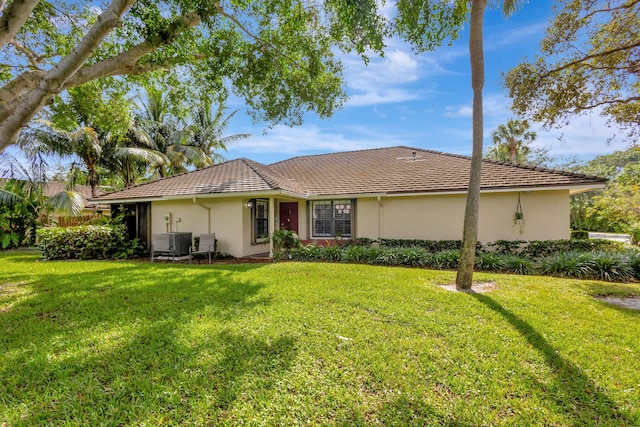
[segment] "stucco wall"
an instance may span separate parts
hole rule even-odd
[[[357,200],[357,236],[374,238],[423,239],[438,240],[461,239],[466,196],[462,195],[445,195],[441,196],[397,197],[381,198],[382,207],[375,198]],[[486,193],[481,195],[480,202],[479,241],[489,242],[501,239],[510,240],[541,240],[569,238],[569,190],[550,191],[521,192],[520,197],[525,220],[524,232],[520,235],[518,226],[514,225],[513,220],[517,202],[518,193]]]
[[[245,208],[242,199],[198,199],[198,202],[210,208],[211,228],[210,232],[215,233],[218,240],[218,250],[239,257],[244,256],[243,249],[244,239],[250,239],[250,229],[245,230],[243,221],[244,217],[244,211],[250,211]],[[153,202],[151,211],[152,233],[162,233],[170,231],[192,232],[194,237],[204,233],[208,233],[208,219],[209,211],[190,200],[178,200],[174,201],[165,201]],[[172,229],[168,231],[162,218],[165,212],[170,212],[172,216]],[[179,218],[183,220],[177,224],[177,230],[175,221]]]

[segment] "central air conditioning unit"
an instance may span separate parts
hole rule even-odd
[[[170,246],[174,248],[174,252],[175,256],[184,256],[189,255],[189,247],[192,246],[192,232],[173,232],[167,233],[169,236],[169,242]]]

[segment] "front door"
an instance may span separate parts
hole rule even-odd
[[[288,202],[279,204],[280,229],[292,230],[298,233],[298,202]]]

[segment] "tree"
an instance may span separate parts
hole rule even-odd
[[[536,139],[536,133],[530,130],[529,122],[525,120],[511,119],[504,125],[500,125],[493,131],[492,136],[493,145],[486,153],[485,158],[492,160],[515,164],[528,164],[529,157],[533,151],[529,144]]]
[[[574,195],[571,198],[571,216],[572,228],[596,231],[630,232],[632,228],[640,226],[640,147],[635,146],[625,150],[599,156],[590,161],[575,168],[574,171],[608,178],[609,182],[604,190]]]
[[[482,98],[484,82],[483,22],[487,0],[471,0],[471,8],[469,38],[469,47],[471,67],[471,80],[473,92],[473,144],[468,191],[465,209],[463,232],[463,240],[456,278],[456,288],[461,289],[470,289],[473,282],[473,272],[478,231],[479,213],[479,205],[483,148],[483,103]],[[517,5],[518,0],[503,0],[503,11],[507,16],[513,12]]]
[[[305,111],[315,112],[321,117],[329,117],[347,99],[343,90],[342,68],[336,57],[335,46],[344,51],[355,51],[366,59],[365,52],[381,52],[385,38],[396,31],[420,49],[433,49],[449,36],[455,37],[464,18],[465,2],[398,0],[395,18],[387,18],[375,0],[309,2],[304,0],[270,0],[215,2],[196,0],[166,0],[162,2],[126,0],[71,2],[61,0],[0,2],[0,67],[0,78],[5,84],[0,89],[0,151],[15,140],[20,130],[56,95],[72,87],[105,77],[126,77],[135,81],[155,70],[173,69],[199,89],[205,88],[217,92],[230,90],[245,100],[254,119],[274,124],[299,125]]]
[[[514,111],[548,127],[563,127],[572,116],[590,113],[599,113],[609,118],[609,123],[623,129],[632,140],[640,135],[640,0],[563,0],[555,3],[556,15],[540,45],[540,55],[530,62],[526,60],[504,76],[504,82],[513,101]]]
[[[214,113],[212,106],[211,98],[207,96],[202,96],[198,107],[193,111],[191,119],[191,124],[188,128],[191,133],[191,137],[194,145],[200,149],[214,163],[225,159],[217,151],[222,150],[227,151],[227,145],[238,140],[247,138],[251,136],[250,134],[236,134],[223,136],[224,131],[228,126],[231,120],[238,110],[233,111],[225,117],[225,108],[222,101],[218,102],[217,108]]]
[[[153,162],[151,166],[161,178],[169,174],[185,172],[187,165],[204,166],[211,163],[209,156],[195,142],[191,131],[181,124],[180,118],[172,115],[170,111],[177,111],[181,108],[175,104],[181,101],[173,97],[171,91],[166,91],[159,87],[150,86],[146,88],[144,101],[141,106],[141,111],[137,118],[136,125],[140,128],[137,137],[137,142],[147,141],[150,148],[159,154],[158,161]]]
[[[78,2],[23,0],[0,3],[0,53],[4,59],[0,76],[5,83],[0,92],[0,150],[15,141],[20,130],[58,94],[72,87],[109,76],[137,76],[159,69],[180,67],[180,72],[196,80],[198,85],[221,89],[227,79],[237,94],[246,99],[255,118],[275,123],[298,124],[305,110],[315,111],[322,117],[328,117],[344,100],[341,71],[332,48],[336,44],[345,49],[355,48],[361,55],[366,49],[381,50],[383,35],[389,32],[389,23],[379,12],[375,0],[345,2],[332,0],[316,3],[294,0],[264,0],[252,2],[204,2],[197,0],[169,0],[162,2],[126,0],[112,0],[106,4],[96,1]]]
[[[40,153],[30,158],[30,163],[26,166],[13,157],[0,152],[0,180],[2,184],[0,188],[0,247],[4,248],[26,244],[33,244],[35,240],[35,232],[38,225],[42,223],[50,212],[67,215],[79,215],[85,205],[81,195],[69,188],[48,198],[45,197],[45,192],[47,173],[47,161]]]

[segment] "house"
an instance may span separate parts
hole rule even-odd
[[[302,239],[319,240],[342,238],[461,239],[470,164],[470,157],[401,146],[385,148],[296,157],[268,165],[242,158],[150,182],[94,198],[93,203],[107,204],[126,213],[132,220],[135,235],[148,242],[152,233],[190,231],[194,237],[204,233],[217,233],[219,250],[238,257],[270,252],[269,234],[279,228],[296,230]],[[561,239],[569,237],[569,195],[604,187],[605,179],[556,170],[484,161],[481,186],[479,232],[479,241]]]

